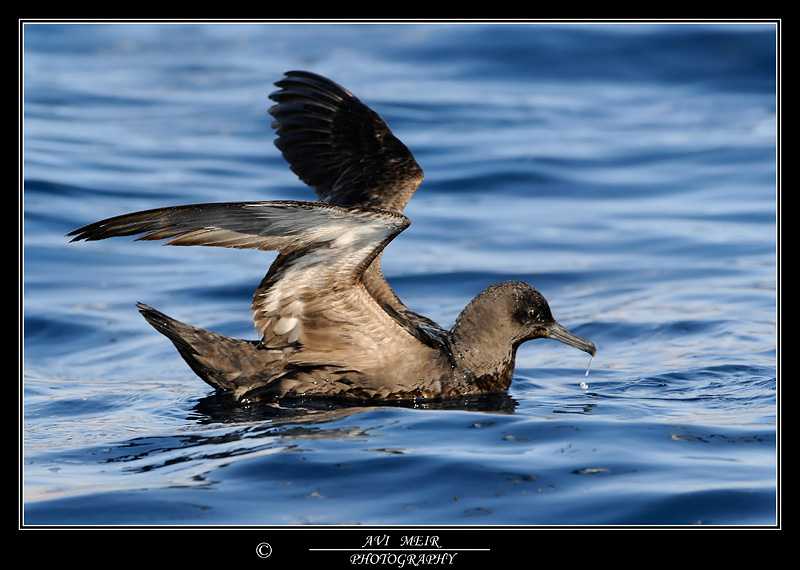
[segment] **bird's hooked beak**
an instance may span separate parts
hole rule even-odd
[[[567,331],[564,327],[557,322],[554,322],[545,328],[545,337],[556,340],[590,354],[593,358],[596,353],[596,347],[592,342]]]

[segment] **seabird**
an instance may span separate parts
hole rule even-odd
[[[424,176],[412,154],[378,115],[348,91],[324,77],[305,71],[291,71],[275,84],[279,89],[270,95],[277,146],[295,174],[316,191],[317,201],[280,201],[213,203],[169,207],[127,214],[92,223],[67,234],[75,241],[137,235],[137,240],[167,240],[164,245],[197,245],[277,251],[278,255],[255,292],[251,306],[258,340],[235,339],[179,322],[140,302],[139,312],[157,330],[169,338],[192,370],[212,387],[240,402],[316,397],[381,401],[422,398],[450,398],[507,390],[512,382],[517,349],[524,341],[550,337],[595,356],[595,344],[569,332],[555,320],[543,295],[526,283],[510,281],[490,286],[468,304],[449,331],[406,307],[386,282],[379,265],[384,248],[411,223],[402,211]]]

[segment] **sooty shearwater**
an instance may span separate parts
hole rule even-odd
[[[278,255],[256,290],[251,304],[259,340],[235,339],[177,321],[142,303],[137,304],[145,319],[172,342],[193,371],[214,388],[241,402],[312,396],[377,400],[456,397],[507,390],[511,384],[517,348],[526,340],[552,338],[595,356],[594,344],[571,333],[554,320],[545,297],[527,283],[509,281],[490,286],[468,304],[449,331],[404,306],[385,280],[379,265],[384,247],[411,223],[401,212],[424,176],[408,148],[394,136],[382,119],[352,94],[326,78],[306,71],[287,72],[269,98],[276,103],[270,110],[278,136],[275,143],[295,174],[315,190],[318,200],[218,203],[168,207],[122,215],[90,224],[67,234],[79,241],[141,234],[136,240],[166,240],[165,245],[197,245],[277,251]]]

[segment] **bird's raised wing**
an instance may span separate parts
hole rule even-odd
[[[278,136],[275,143],[295,174],[316,191],[319,201],[338,205],[376,208],[401,212],[423,179],[423,172],[406,146],[394,136],[380,116],[345,89],[324,77],[306,71],[291,71],[275,84],[281,88],[269,96],[277,103],[269,111],[275,120],[273,124]]]

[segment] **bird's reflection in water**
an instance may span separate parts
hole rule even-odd
[[[135,438],[106,453],[106,462],[127,463],[126,471],[155,474],[162,472],[173,478],[177,468],[184,476],[182,484],[201,485],[212,484],[215,479],[209,475],[221,466],[282,452],[307,452],[311,450],[303,441],[316,440],[372,439],[377,430],[395,422],[397,418],[375,417],[367,412],[407,409],[464,411],[485,414],[514,414],[518,402],[506,393],[489,393],[454,399],[428,400],[399,400],[395,402],[357,402],[317,398],[297,399],[247,405],[232,402],[227,394],[219,392],[200,399],[187,418],[202,427],[201,433]],[[364,413],[364,421],[342,421]]]
[[[300,398],[248,405],[233,403],[225,393],[215,393],[200,400],[188,418],[201,424],[218,423],[245,423],[271,421],[275,422],[294,421],[329,421],[375,409],[394,408],[437,410],[455,410],[490,413],[513,414],[518,404],[516,400],[504,392],[474,395],[467,397],[447,399],[425,399],[386,401],[376,402],[318,398]]]

